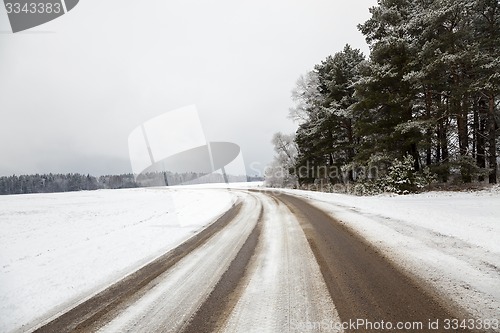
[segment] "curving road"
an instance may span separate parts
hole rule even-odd
[[[429,323],[456,317],[457,310],[450,308],[447,301],[435,298],[426,286],[421,286],[381,255],[367,242],[304,199],[284,194],[243,190],[234,192],[239,196],[239,202],[217,221],[177,248],[40,328],[35,332],[289,332],[437,332],[428,327]],[[399,324],[413,325],[407,329],[394,327]],[[394,326],[388,330],[388,323]]]

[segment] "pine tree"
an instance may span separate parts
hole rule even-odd
[[[300,181],[313,182],[318,179],[323,179],[329,182],[343,182],[342,176],[339,171],[343,165],[350,163],[354,160],[356,139],[354,132],[354,124],[355,120],[352,108],[356,101],[354,94],[354,83],[358,81],[360,64],[365,60],[361,52],[346,45],[342,51],[328,57],[314,68],[314,71],[307,75],[309,81],[299,80],[297,88],[292,92],[298,105],[290,111],[292,116],[301,122],[296,136],[296,140],[299,152],[296,169],[301,171],[298,176]],[[348,176],[352,181],[352,172]]]
[[[409,79],[414,71],[415,59],[415,52],[407,23],[411,20],[415,5],[413,2],[404,0],[379,1],[379,6],[371,9],[372,17],[366,23],[357,26],[366,37],[371,49],[370,60],[362,69],[362,77],[356,85],[357,95],[360,100],[356,107],[360,120],[357,127],[358,135],[363,138],[362,142],[362,152],[357,158],[360,163],[366,162],[372,154],[383,152],[392,158],[401,158],[407,154],[413,156],[416,170],[420,170],[420,160],[418,144],[421,140],[422,134],[419,129],[409,126],[402,128],[397,126],[403,124],[411,124],[415,119],[415,109],[414,98],[417,93],[415,86]]]
[[[489,183],[496,183],[498,174],[497,159],[498,118],[496,118],[497,102],[500,91],[500,3],[496,0],[475,0],[471,9],[473,22],[475,29],[473,33],[474,44],[476,52],[474,59],[474,75],[473,88],[478,94],[482,108],[480,113],[484,115],[484,111],[486,111],[488,153],[489,179]],[[481,138],[481,153],[485,153],[483,140],[484,136],[483,128],[484,124],[480,124],[480,131],[477,136]],[[483,165],[484,159],[480,158],[479,162]]]

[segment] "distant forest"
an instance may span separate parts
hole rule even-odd
[[[136,180],[133,174],[107,175],[97,177],[75,173],[61,174],[51,174],[20,175],[4,176],[0,178],[0,195],[18,194],[41,193],[68,192],[75,191],[105,189],[115,189],[157,186],[158,182],[149,184]],[[170,181],[170,185],[184,184],[189,182],[193,183],[198,179],[207,175],[193,173],[179,174],[174,174],[168,173],[167,177]],[[258,177],[246,177],[248,181],[261,181],[262,179]]]
[[[4,177],[0,177],[0,194],[4,195],[11,194],[44,193],[104,189],[109,189],[128,188],[139,187],[135,180],[133,174],[111,175],[96,177],[89,175],[84,175],[75,173],[61,174],[51,174],[20,175],[20,176],[15,175]]]

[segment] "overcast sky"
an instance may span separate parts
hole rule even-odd
[[[81,0],[74,9],[56,20],[21,33],[12,34],[4,6],[0,11],[0,175],[35,173],[62,173],[75,172],[99,175],[131,172],[128,150],[128,136],[132,130],[149,119],[174,109],[193,104],[197,107],[206,136],[209,141],[228,141],[240,145],[248,170],[251,164],[263,167],[272,160],[273,153],[270,141],[274,132],[294,132],[297,126],[287,116],[292,103],[290,96],[297,78],[329,55],[339,51],[348,43],[368,54],[368,47],[355,26],[369,18],[368,8],[376,4],[376,0],[339,1],[335,0],[251,0],[179,0],[173,1]]]

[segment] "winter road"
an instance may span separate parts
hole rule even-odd
[[[456,313],[445,300],[436,299],[428,287],[419,285],[412,277],[401,272],[368,243],[326,214],[303,199],[285,194],[242,190],[235,192],[240,201],[215,222],[180,246],[67,312],[38,328],[35,332],[331,332],[406,331],[396,324],[417,325],[407,328],[407,332],[437,332],[428,327],[428,323],[456,317]],[[390,330],[379,329],[382,322],[394,325]],[[357,322],[360,326],[353,328],[349,323]]]

